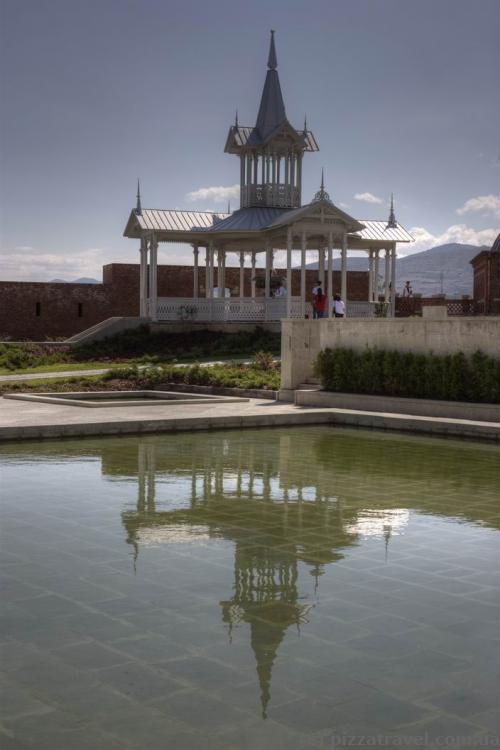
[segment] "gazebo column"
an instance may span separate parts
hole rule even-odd
[[[218,247],[217,252],[217,284],[218,296],[220,299],[221,295],[222,270],[222,252]]]
[[[240,266],[239,289],[239,297],[242,298],[244,297],[244,275],[245,267],[244,269],[245,259],[245,254],[241,250],[239,259],[240,261]]]
[[[287,233],[287,269],[286,276],[287,284],[286,307],[286,317],[291,318],[292,294],[292,249],[293,239],[292,228],[288,226]]]
[[[211,242],[210,249],[210,263],[209,267],[210,271],[209,275],[210,285],[209,292],[210,304],[209,321],[213,320],[213,314],[214,282],[214,273],[215,253],[216,249]]]
[[[344,303],[346,307],[346,317],[347,315],[347,236],[344,231],[342,238],[341,261],[341,298]]]
[[[393,243],[391,250],[391,316],[395,318],[396,287],[396,243]]]
[[[205,297],[208,298],[210,297],[210,245],[206,245],[205,266]]]
[[[270,246],[267,245],[265,255],[265,297],[266,299],[270,297],[270,278],[271,254],[272,250]]]
[[[297,184],[299,192],[298,199],[298,205],[301,206],[301,196],[302,174],[302,165],[303,151],[298,155],[297,172]]]
[[[221,281],[222,297],[224,297],[225,299],[226,281],[226,251],[224,250],[222,251],[221,264]]]
[[[211,300],[213,298],[214,280],[214,258],[215,250],[214,245],[210,242],[209,251],[209,293],[208,295]]]
[[[157,255],[158,241],[155,233],[152,233],[150,243],[150,254],[149,277],[149,316],[152,321],[157,321]]]
[[[147,275],[148,267],[148,250],[147,239],[143,237],[140,244],[140,317],[147,317],[148,313],[148,306],[147,302],[148,294],[148,273]]]
[[[301,282],[300,280],[301,288],[301,310],[302,318],[305,318],[306,304],[306,260],[307,238],[307,233],[303,229],[301,237]]]
[[[328,235],[327,262],[327,307],[328,305],[327,313],[327,317],[332,317],[333,297],[333,234],[331,230]]]
[[[241,188],[243,188],[245,184],[245,156],[244,154],[240,154],[240,182]]]
[[[318,273],[318,277],[324,292],[325,278],[325,256],[324,247],[320,247],[318,250],[318,266],[319,270]]]
[[[368,252],[369,267],[368,278],[368,284],[369,288],[368,295],[368,301],[373,303],[373,250],[370,248]]]
[[[197,299],[199,295],[198,291],[199,287],[199,248],[197,242],[193,246],[193,254],[194,258],[193,273],[193,299]]]
[[[390,297],[390,248],[387,247],[385,250],[385,275],[384,292],[385,302],[388,302]]]
[[[252,250],[251,259],[251,295],[254,300],[256,296],[256,282],[255,278],[256,270],[256,252]]]
[[[379,301],[379,253],[379,249],[375,249],[374,270],[374,301],[377,302]]]

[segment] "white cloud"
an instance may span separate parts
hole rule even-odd
[[[491,228],[478,231],[464,224],[457,224],[449,227],[442,233],[437,235],[433,234],[423,227],[413,227],[409,229],[410,234],[415,238],[415,242],[410,245],[402,245],[398,246],[398,254],[405,255],[411,253],[423,251],[435,246],[451,243],[456,243],[480,246],[482,245],[491,246],[498,233],[500,232],[500,228]]]
[[[26,246],[17,246],[14,250],[1,252],[2,280],[37,281],[49,281],[54,278],[69,280],[85,276],[100,280],[102,275],[102,265],[111,259],[106,258],[102,249],[96,248],[90,248],[74,254],[59,254],[41,251],[35,248]]]
[[[463,215],[470,212],[479,212],[485,215],[491,215],[497,218],[500,218],[500,195],[495,195],[492,194],[488,195],[474,197],[466,201],[464,205],[456,210],[456,214]]]
[[[213,201],[217,203],[221,203],[233,199],[238,199],[239,197],[240,186],[237,184],[230,186],[214,186],[202,188],[188,193],[186,197],[189,201],[193,202],[198,200],[205,201]]]
[[[376,196],[369,192],[365,192],[363,193],[357,193],[353,196],[356,200],[366,202],[372,204],[382,204],[384,201],[380,198]]]

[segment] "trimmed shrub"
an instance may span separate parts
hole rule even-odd
[[[451,355],[418,354],[368,349],[359,353],[349,349],[332,349],[326,348],[319,353],[314,364],[315,375],[319,378],[324,389],[330,391],[406,397],[489,403],[500,403],[500,361],[479,352],[467,358],[462,352]]]

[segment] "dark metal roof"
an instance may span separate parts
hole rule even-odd
[[[296,209],[269,207],[252,207],[240,209],[231,214],[180,210],[142,209],[141,215],[132,210],[124,235],[132,237],[141,236],[134,228],[138,224],[140,229],[160,232],[205,233],[258,231],[281,226],[301,217],[309,205]],[[387,228],[386,221],[362,220],[363,229],[349,234],[353,238],[359,238],[364,241],[412,242],[413,238],[400,224],[395,228]],[[491,249],[495,252],[500,251],[500,234]],[[356,223],[357,221],[340,210],[335,209],[342,215]]]
[[[222,220],[215,222],[209,231],[218,232],[222,231],[228,232],[259,231],[273,223],[279,217],[283,214],[289,213],[290,209],[285,208],[267,207],[250,207],[239,209]]]

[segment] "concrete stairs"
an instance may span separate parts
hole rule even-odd
[[[65,341],[66,344],[86,344],[106,338],[126,330],[134,329],[144,325],[148,324],[148,320],[143,318],[135,317],[111,317],[99,323],[76,334]]]

